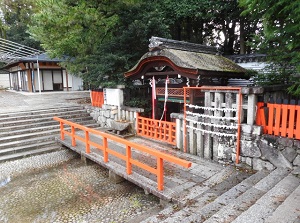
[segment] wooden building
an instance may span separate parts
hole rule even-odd
[[[202,45],[156,37],[151,37],[149,47],[149,52],[145,53],[134,67],[125,73],[125,77],[134,81],[141,80],[140,83],[147,83],[155,80],[156,88],[156,97],[158,101],[165,101],[167,98],[168,113],[173,112],[181,112],[184,94],[183,87],[187,86],[189,87],[209,85],[210,86],[229,86],[229,79],[247,79],[246,70],[227,58],[221,56],[216,48]],[[201,96],[195,96],[191,95],[190,97],[194,100],[201,100]],[[168,77],[167,91],[166,92],[165,83]]]
[[[67,70],[58,64],[62,61],[59,59],[51,59],[44,53],[42,54],[33,56],[25,57],[4,66],[2,69],[6,70],[9,74],[10,85],[10,89],[21,91],[33,92],[44,91],[61,91],[78,90],[82,90],[83,83],[81,78],[77,77],[73,75],[69,74]]]

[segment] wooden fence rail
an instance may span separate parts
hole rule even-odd
[[[163,190],[164,180],[164,168],[163,164],[165,160],[166,161],[176,164],[185,168],[191,167],[191,162],[187,161],[165,153],[150,148],[127,140],[116,136],[93,129],[84,126],[56,117],[52,118],[60,123],[60,132],[61,140],[65,140],[65,135],[71,136],[71,142],[72,146],[76,146],[76,140],[79,140],[85,143],[85,152],[89,154],[91,151],[91,146],[95,147],[103,152],[103,158],[104,162],[108,162],[108,156],[109,154],[114,156],[125,161],[126,163],[126,170],[127,174],[132,174],[132,164],[145,170],[157,176],[158,190]],[[156,158],[156,167],[152,167],[135,159],[132,158],[131,154],[133,149],[149,154]],[[125,154],[120,153],[108,147],[108,139],[124,145],[125,147]],[[102,146],[96,142],[92,141],[90,135],[92,134],[102,137]],[[84,131],[84,136],[76,135],[76,130],[78,129]],[[71,131],[65,130],[65,124],[71,127]]]
[[[137,135],[150,138],[157,140],[166,142],[173,145],[176,145],[176,123],[164,121],[156,120],[151,119],[142,117],[137,113],[136,122],[136,129]]]
[[[287,137],[296,139],[300,139],[300,105],[286,104],[281,104],[267,103],[266,105],[262,102],[257,102],[257,111],[256,124],[263,126],[264,130],[263,130],[265,134],[269,134],[271,135]]]

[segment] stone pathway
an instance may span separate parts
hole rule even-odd
[[[20,92],[8,91],[0,90],[0,113],[12,112],[17,111],[23,111],[35,109],[44,109],[49,107],[69,105],[76,105],[82,100],[90,97],[90,93],[88,91],[68,92],[42,92],[41,94],[37,93]]]

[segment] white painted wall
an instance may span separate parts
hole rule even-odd
[[[122,106],[123,104],[123,90],[121,89],[113,89],[105,88],[104,91],[104,104],[109,105]]]
[[[0,88],[9,88],[10,86],[9,75],[8,73],[6,74],[0,74]]]
[[[76,76],[70,75],[72,78],[72,90],[76,91],[77,90],[83,90],[83,82],[82,78]]]

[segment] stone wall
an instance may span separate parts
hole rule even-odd
[[[135,123],[136,112],[142,112],[145,110],[138,108],[133,108],[125,106],[121,106],[109,105],[104,104],[101,108],[97,107],[90,106],[86,106],[87,111],[93,119],[99,123],[101,127],[107,128],[111,128],[111,122],[114,120],[120,120],[124,121],[131,122],[132,128],[130,129],[134,129]]]
[[[264,135],[263,130],[261,126],[245,124],[241,124],[240,154],[239,159],[241,164],[246,164],[255,170],[260,170],[264,168],[271,170],[280,167],[292,169],[298,169],[300,174],[300,140],[296,140],[288,138],[269,135]],[[207,138],[205,133],[193,132],[187,132],[188,147],[187,152],[204,158],[209,158],[222,163],[235,162],[236,158],[237,140],[231,138],[214,135],[208,138],[209,141],[206,142]],[[177,128],[176,138],[177,136],[177,148],[183,151],[183,114],[172,113],[171,116],[176,122]],[[205,154],[209,143],[213,144],[209,153],[210,157]],[[196,149],[190,149],[194,147]]]
[[[247,132],[243,132],[241,139],[241,147],[240,160],[245,163],[252,167],[253,169],[258,170],[265,168],[271,170],[277,167],[280,167],[292,169],[300,169],[300,141],[294,139],[269,135],[261,135],[261,126],[252,126],[252,134],[250,137]],[[236,155],[235,150],[233,148],[232,159],[235,159]]]

